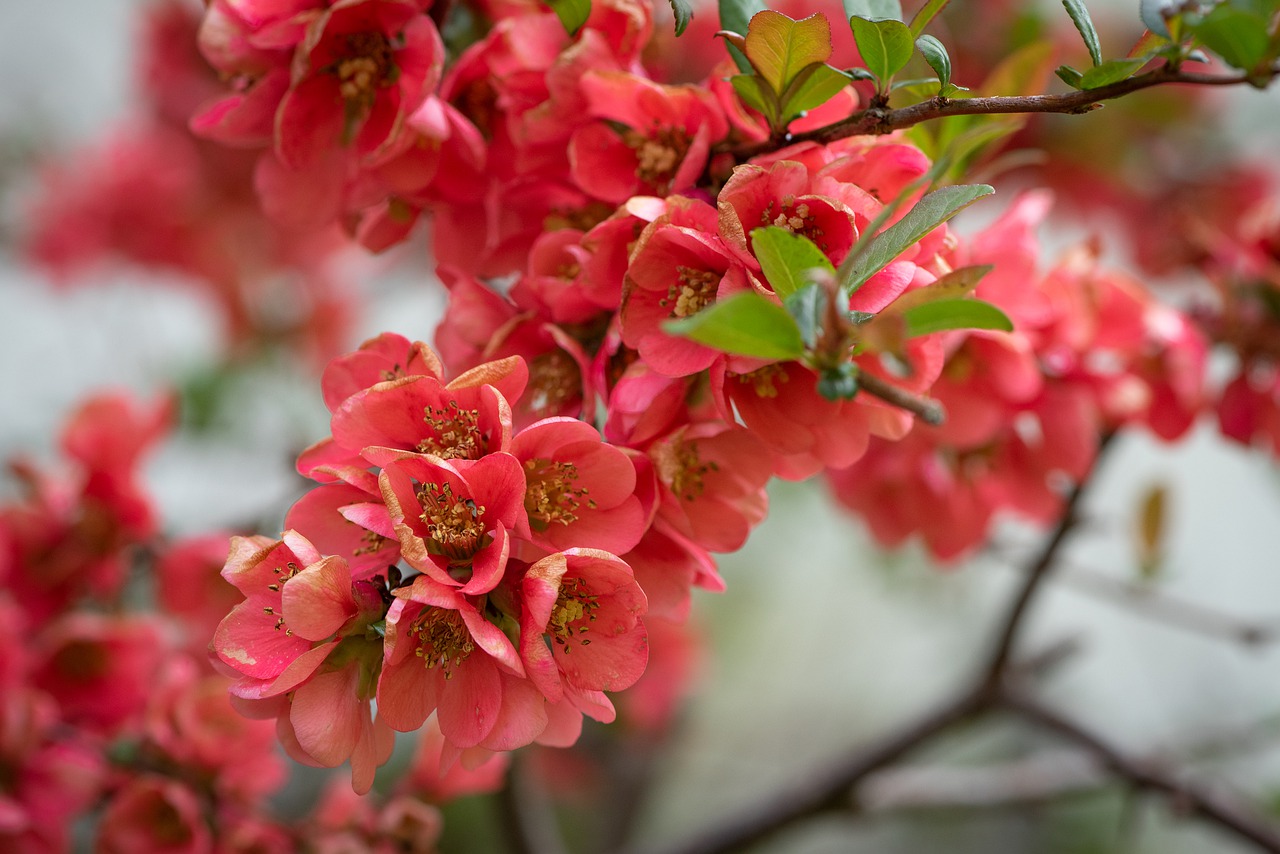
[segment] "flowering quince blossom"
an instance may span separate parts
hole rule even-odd
[[[371,624],[382,619],[387,607],[373,582],[352,582],[346,563],[339,556],[322,557],[307,539],[288,531],[281,540],[272,541],[264,537],[236,538],[223,576],[247,597],[224,619],[213,639],[213,649],[222,663],[244,677],[231,688],[233,694],[247,700],[277,700],[262,705],[273,710],[289,738],[284,742],[300,760],[331,767],[351,759],[354,788],[366,792],[372,783],[374,769],[390,755],[391,737],[383,724],[372,719],[369,706],[381,661],[381,637],[369,638]],[[286,703],[277,702],[287,693]]]
[[[393,529],[400,542],[402,556],[411,567],[429,576],[442,585],[460,587],[462,592],[474,595],[490,591],[501,581],[510,551],[512,534],[527,531],[528,521],[524,507],[526,480],[522,464],[508,453],[494,453],[474,461],[450,461],[430,456],[401,458],[389,462],[378,477]]]

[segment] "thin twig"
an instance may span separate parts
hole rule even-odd
[[[1080,567],[1066,566],[1059,579],[1068,586],[1087,595],[1121,605],[1133,613],[1185,631],[1234,642],[1246,647],[1259,648],[1280,641],[1280,617],[1265,621],[1244,619],[1173,595],[1154,586],[1116,579]]]
[[[670,849],[670,854],[718,854],[754,844],[795,823],[820,814],[849,808],[849,793],[853,786],[873,772],[895,761],[940,733],[975,716],[985,708],[989,700],[984,692],[974,691],[961,696],[879,742],[854,752],[825,770],[808,776],[788,791],[773,796],[698,837]]]
[[[1181,780],[1156,765],[1127,757],[1086,729],[1033,700],[1015,692],[1006,692],[1001,700],[1004,707],[1086,749],[1096,756],[1119,778],[1142,790],[1154,791],[1165,795],[1174,810],[1181,814],[1199,816],[1244,840],[1254,843],[1262,850],[1280,854],[1280,827],[1248,812],[1193,783]]]
[[[935,426],[942,424],[945,419],[945,411],[941,404],[936,401],[920,397],[894,385],[864,370],[858,377],[859,388],[864,392],[912,413],[927,424]]]
[[[973,115],[1045,113],[1076,114],[1092,111],[1103,102],[1156,86],[1171,84],[1227,86],[1249,83],[1256,85],[1268,83],[1280,72],[1280,68],[1271,68],[1266,75],[1220,75],[1181,71],[1166,65],[1107,86],[1055,95],[1001,96],[950,99],[938,96],[904,108],[890,109],[875,107],[860,111],[839,122],[809,131],[791,135],[781,142],[769,141],[727,149],[741,161],[786,145],[809,141],[826,144],[848,137],[862,135],[883,135],[927,121],[953,116]]]
[[[520,753],[513,755],[506,785],[499,792],[500,805],[509,849],[513,854],[567,854],[551,805],[540,783],[529,779]]]
[[[1073,487],[1065,503],[1058,525],[1045,543],[1040,553],[1027,569],[1023,583],[1007,613],[982,678],[990,685],[995,685],[1003,679],[1030,606],[1035,596],[1057,561],[1060,549],[1077,523],[1080,503],[1090,482],[1115,434],[1107,434],[1102,437],[1091,471]]]

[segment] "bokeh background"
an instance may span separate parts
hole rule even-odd
[[[707,643],[696,684],[672,746],[655,762],[640,812],[643,836],[655,842],[680,838],[710,819],[732,813],[942,700],[972,675],[1018,576],[1019,557],[1035,550],[1038,533],[1012,524],[1001,529],[1001,549],[955,567],[938,568],[913,546],[884,554],[857,521],[834,509],[821,484],[774,484],[771,513],[743,551],[721,560],[728,592],[696,595],[696,617]],[[1110,454],[1086,505],[1087,524],[1068,550],[1068,564],[1037,604],[1027,639],[1032,651],[1069,640],[1077,650],[1044,681],[1044,694],[1066,712],[1136,755],[1189,761],[1196,778],[1280,805],[1280,643],[1245,644],[1231,634],[1242,624],[1280,634],[1280,474],[1271,458],[1223,442],[1207,423],[1178,445],[1165,447],[1142,435],[1124,435]],[[39,156],[74,150],[127,118],[133,108],[133,40],[140,0],[8,0],[0,5],[0,236],[0,455],[50,455],[58,425],[79,398],[101,387],[128,388],[147,399],[176,384],[196,384],[217,358],[219,342],[213,309],[196,294],[152,273],[122,265],[94,271],[92,286],[60,287],[21,257],[18,247]],[[868,816],[820,821],[763,850],[795,852],[1228,852],[1245,849],[1210,828],[1175,818],[1158,798],[1131,797],[1119,785],[1085,787],[1071,798],[1029,808],[911,809],[913,777],[890,773],[870,782]],[[236,375],[209,429],[176,435],[151,460],[147,472],[169,529],[178,534],[249,524],[271,534],[303,485],[291,469],[295,452],[327,431],[315,375],[288,361],[264,361]],[[349,344],[386,329],[429,341],[444,302],[420,241],[386,259],[351,258],[351,274],[366,306]],[[968,730],[908,762],[912,767],[977,769],[1031,751],[1059,771],[1074,760],[1061,746],[1023,728],[996,724]],[[1153,485],[1166,485],[1171,499],[1167,563],[1149,593],[1139,592],[1134,528],[1139,504]],[[1239,92],[1230,130],[1253,155],[1278,159],[1280,117],[1278,93]],[[1153,597],[1233,617],[1190,631],[1169,624]],[[449,838],[465,852],[467,823],[487,821],[483,809],[450,816]],[[1044,236],[1053,247],[1090,233],[1090,224],[1070,223]],[[993,217],[997,201],[956,221],[963,231]],[[1106,135],[1106,112],[1077,120]],[[1093,2],[1091,8],[1133,10],[1137,1]],[[926,775],[925,792],[950,778]]]

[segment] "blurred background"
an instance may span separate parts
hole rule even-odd
[[[54,0],[0,4],[0,188],[3,192],[0,251],[0,456],[50,456],[58,426],[79,399],[101,387],[126,388],[149,400],[177,383],[189,404],[209,394],[217,403],[159,450],[146,469],[168,531],[187,534],[230,525],[273,534],[304,485],[292,470],[296,452],[328,431],[313,364],[263,357],[227,377],[209,375],[222,346],[215,309],[203,293],[125,262],[94,267],[90,282],[64,283],[25,260],[19,249],[41,157],[75,150],[111,131],[137,109],[133,48],[143,0]],[[941,569],[914,545],[885,554],[858,521],[836,510],[821,483],[774,483],[770,514],[743,551],[721,559],[726,594],[695,593],[695,620],[706,642],[692,693],[667,748],[653,762],[637,804],[641,839],[669,842],[805,777],[807,770],[910,719],[970,679],[1039,533],[1012,523],[1000,528],[999,550]],[[1085,507],[1086,523],[1069,548],[1067,565],[1039,601],[1028,630],[1026,651],[1070,641],[1075,652],[1045,676],[1044,697],[1134,755],[1187,762],[1197,779],[1280,806],[1280,620],[1280,475],[1271,457],[1223,442],[1208,423],[1174,447],[1125,433],[1107,457]],[[906,763],[924,776],[889,771],[868,783],[866,816],[812,822],[762,852],[1226,852],[1249,849],[1194,821],[1178,819],[1160,799],[1133,795],[1118,785],[1082,785],[1073,796],[1042,804],[970,808],[913,805],[913,798],[959,801],[985,778],[928,773],[929,769],[975,771],[1031,753],[1056,775],[1076,760],[1062,745],[1020,726],[994,723],[963,731]],[[364,309],[345,334],[348,347],[384,329],[429,341],[444,304],[420,240],[386,257],[345,257],[344,272]],[[1279,93],[1233,92],[1229,134],[1252,154],[1274,160],[1280,145]],[[1168,559],[1154,581],[1139,577],[1135,529],[1142,499],[1158,484],[1169,489]],[[446,812],[446,842],[468,852],[492,818],[485,806],[463,805]],[[1053,248],[1098,230],[1097,224],[1070,222],[1042,235]],[[1135,15],[1136,2],[1092,0],[1098,15]],[[1076,132],[1106,137],[1106,111],[1079,119]],[[995,202],[956,221],[962,232],[994,218]]]

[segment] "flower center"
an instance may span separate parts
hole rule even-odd
[[[420,519],[426,524],[431,539],[426,544],[429,553],[446,557],[451,563],[468,563],[475,554],[490,541],[482,518],[485,508],[468,498],[459,498],[453,494],[451,485],[429,483],[421,486],[416,495],[423,509]]]
[[[808,203],[796,204],[795,196],[788,194],[781,199],[781,204],[777,205],[774,200],[770,200],[760,214],[760,225],[777,227],[808,238],[825,252],[829,249],[824,237],[824,231],[817,225],[815,217]]]
[[[750,372],[736,375],[738,382],[744,384],[750,384],[759,398],[776,398],[778,394],[777,384],[789,382],[789,375],[780,364],[771,364]]]
[[[659,127],[654,129],[652,136],[646,136],[634,130],[624,131],[622,141],[635,152],[637,162],[635,174],[638,179],[657,190],[668,190],[676,172],[689,149],[691,140],[683,128],[675,127]]]
[[[475,650],[475,644],[459,613],[454,610],[438,608],[428,608],[411,624],[410,633],[418,639],[415,655],[423,660],[428,670],[440,666],[445,679],[451,679],[454,670]]]
[[[424,422],[435,432],[436,436],[424,438],[415,448],[420,453],[430,454],[446,459],[478,459],[484,454],[486,442],[478,427],[479,414],[477,410],[461,409],[456,401],[451,400],[443,407],[439,408],[429,405],[424,407]]]
[[[276,578],[274,582],[267,585],[268,590],[278,594],[284,583],[298,574],[302,570],[295,561],[288,561],[283,569],[275,566],[272,571]],[[273,626],[274,630],[279,631],[283,629],[286,636],[292,636],[292,630],[285,628],[284,618],[276,613],[276,609],[272,606],[266,606],[262,609],[266,615],[273,616],[277,618]]]
[[[536,413],[549,413],[559,411],[565,403],[581,395],[582,384],[580,368],[575,360],[562,350],[557,349],[533,358],[529,364],[530,409]]]
[[[718,471],[718,465],[714,462],[702,463],[695,445],[690,442],[683,442],[670,449],[657,460],[660,477],[669,484],[672,491],[677,497],[690,502],[701,495],[704,489],[703,479],[708,472]]]
[[[334,71],[339,80],[339,91],[346,102],[362,110],[370,108],[376,98],[376,89],[394,83],[400,73],[394,63],[392,46],[385,34],[374,32],[362,32],[345,35],[346,57],[335,64]]]
[[[590,645],[590,638],[580,637],[588,632],[590,623],[597,620],[598,597],[589,593],[586,585],[579,576],[562,580],[559,592],[548,623],[548,630],[554,643],[562,647],[565,653],[569,653],[575,640],[582,646]]]
[[[571,463],[535,458],[525,462],[527,482],[525,506],[530,518],[530,524],[535,530],[544,531],[554,522],[567,526],[579,520],[576,513],[587,493],[587,488],[575,488],[572,484],[579,478],[576,466]],[[585,499],[589,508],[596,509],[596,504],[592,499]]]
[[[658,302],[663,307],[670,307],[670,317],[681,318],[695,314],[715,301],[716,293],[720,278],[716,273],[680,265],[676,267],[677,282],[669,287],[666,297]]]

